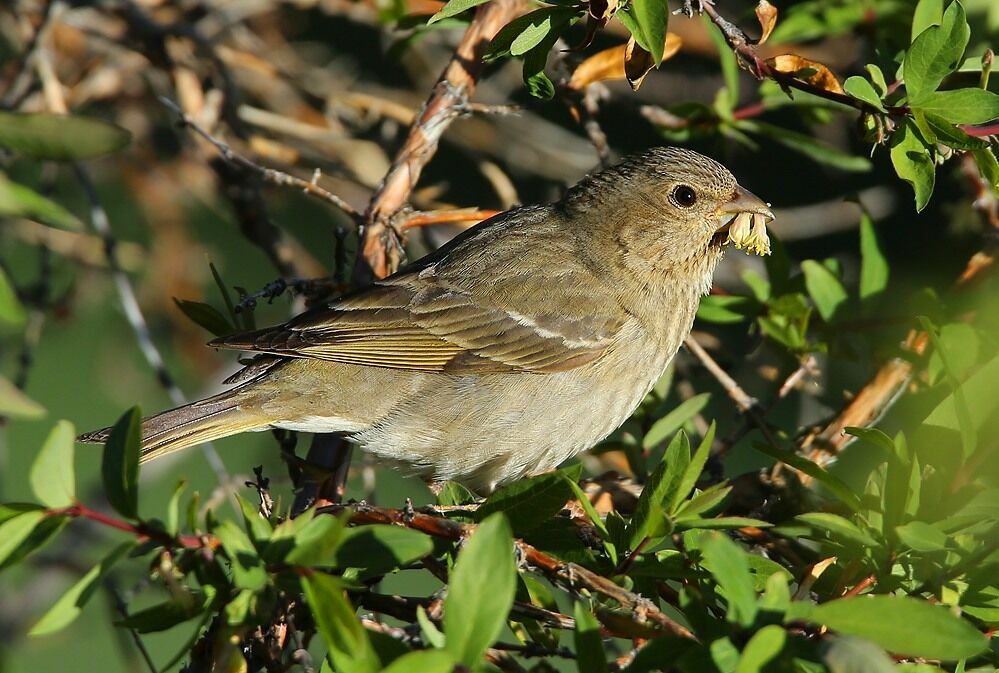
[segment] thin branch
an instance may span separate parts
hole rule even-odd
[[[361,213],[345,201],[317,184],[320,176],[318,169],[311,180],[306,180],[275,169],[264,167],[237,153],[226,143],[218,139],[198,124],[173,101],[165,97],[159,97],[162,103],[178,115],[181,126],[189,128],[216,148],[223,159],[230,164],[255,172],[265,181],[279,186],[296,188],[339,209],[358,223],[364,221]]]
[[[689,640],[698,640],[693,633],[666,615],[650,600],[623,588],[606,578],[578,564],[557,559],[520,540],[515,540],[516,545],[521,559],[529,566],[541,571],[552,581],[572,589],[583,588],[611,599],[633,613],[633,621],[638,625],[649,625],[658,632]],[[461,540],[472,534],[476,526],[418,512],[358,504],[329,506],[319,511],[326,513],[350,512],[350,523],[357,525],[379,524],[400,525],[418,530],[427,534],[454,540]]]
[[[420,113],[411,126],[407,139],[372,198],[365,214],[366,225],[363,241],[363,257],[375,278],[382,278],[393,272],[401,262],[402,254],[399,234],[392,225],[392,218],[406,203],[425,166],[436,152],[440,138],[454,120],[469,110],[469,102],[483,67],[482,56],[486,46],[495,34],[521,11],[522,0],[494,0],[477,9],[474,18]]]
[[[797,78],[794,74],[777,70],[757,54],[756,46],[738,26],[721,16],[715,8],[712,0],[700,0],[700,8],[721,31],[730,47],[737,56],[741,64],[757,79],[771,79],[785,89],[795,89],[871,114],[884,114],[881,110],[867,102],[846,94],[828,90]],[[907,106],[892,107],[888,105],[885,109],[890,116],[907,116],[911,113]]]

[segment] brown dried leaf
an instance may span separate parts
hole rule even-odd
[[[621,79],[627,77],[626,64],[630,58],[634,58],[634,52],[628,52],[634,47],[647,54],[636,45],[632,37],[627,45],[620,45],[603,50],[584,60],[574,71],[569,83],[569,87],[578,90],[582,90],[594,82],[608,80]],[[675,33],[667,33],[664,48],[663,61],[678,53],[683,41]],[[637,86],[632,82],[632,86],[635,90],[642,81],[639,77]],[[641,75],[642,78],[648,72],[647,68]],[[639,63],[633,63],[636,72]]]
[[[826,65],[792,54],[786,54],[774,57],[768,60],[768,64],[775,70],[792,76],[824,90],[839,93],[844,92],[840,82]]]
[[[618,0],[590,0],[588,7],[588,14],[594,19],[606,22],[614,13],[618,8]]]
[[[761,36],[756,44],[763,44],[767,41],[775,26],[777,18],[778,12],[776,7],[766,0],[760,0],[755,10],[756,15],[762,30]]]
[[[655,65],[653,56],[645,50],[631,36],[625,48],[624,69],[626,77],[631,88],[635,91],[639,89],[645,77],[648,73]]]

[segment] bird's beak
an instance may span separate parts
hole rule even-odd
[[[735,215],[746,213],[761,215],[768,221],[774,220],[774,215],[770,209],[769,204],[741,186],[737,186],[732,198],[720,208],[721,213]]]
[[[720,225],[717,230],[716,238],[720,243],[731,242],[738,248],[743,248],[760,255],[770,254],[770,243],[765,224],[775,218],[768,204],[744,188],[737,187],[730,200],[720,207],[718,211]],[[727,233],[727,237],[719,236]]]

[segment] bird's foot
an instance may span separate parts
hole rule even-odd
[[[700,15],[703,14],[706,5],[713,4],[713,0],[683,0],[681,6],[672,13],[675,15],[683,15],[692,18],[696,15]]]

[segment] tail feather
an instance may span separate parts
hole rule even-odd
[[[144,463],[182,449],[198,444],[211,441],[249,430],[262,428],[269,424],[269,420],[241,406],[240,396],[233,390],[213,397],[166,411],[142,420],[142,447],[139,461]],[[110,434],[110,427],[81,435],[77,440],[86,443],[104,443]]]

